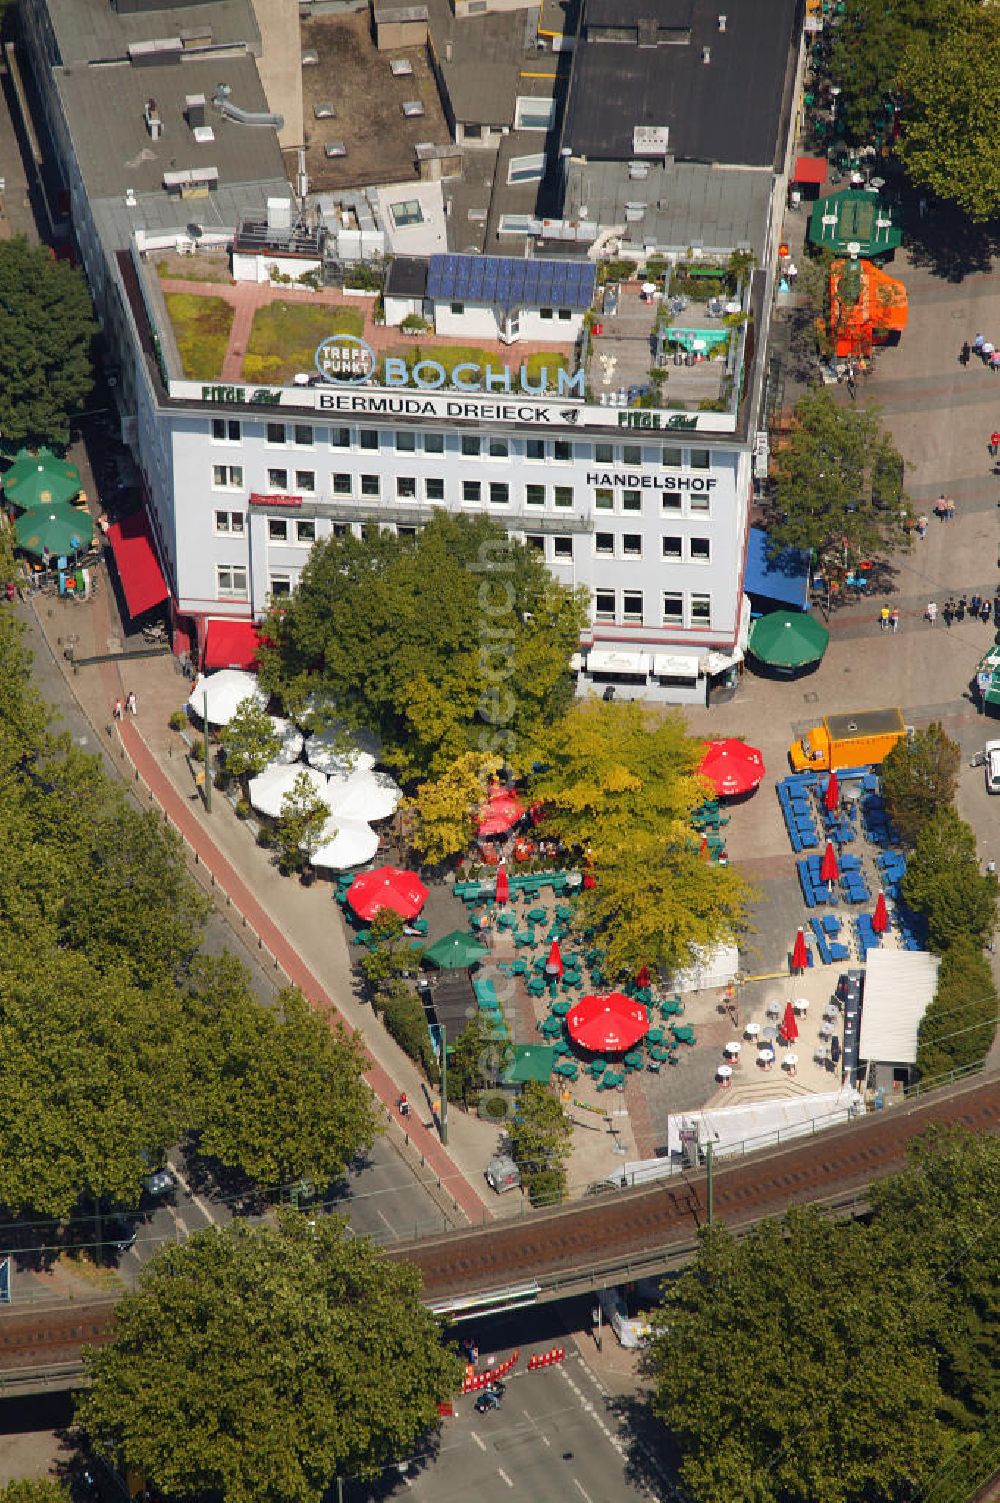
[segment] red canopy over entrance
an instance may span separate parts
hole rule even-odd
[[[820,185],[826,182],[828,166],[826,159],[812,156],[800,156],[796,160],[792,178],[793,182],[799,184],[811,184]]]
[[[140,508],[109,528],[107,536],[112,549],[130,617],[134,618],[162,603],[170,594],[160,568],[145,510]]]
[[[607,1052],[620,1052],[630,1049],[648,1032],[649,1022],[645,1007],[620,993],[613,992],[604,996],[588,995],[572,1008],[565,1021],[571,1038],[582,1047],[589,1050]]]
[[[253,623],[249,621],[222,619],[210,619],[208,623],[204,659],[204,667],[209,668],[224,668],[251,669],[255,666],[260,640],[259,632]]]
[[[358,916],[368,922],[381,910],[388,908],[399,914],[405,919],[416,918],[428,896],[428,889],[415,873],[388,866],[384,866],[361,874],[352,883],[347,894],[347,901]]]
[[[478,832],[481,837],[492,837],[505,834],[522,819],[526,811],[524,805],[513,790],[501,788],[495,790],[480,808],[478,818]]]

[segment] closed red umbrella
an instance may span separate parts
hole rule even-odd
[[[369,922],[381,909],[390,909],[406,919],[417,917],[428,896],[428,889],[415,873],[388,866],[384,866],[361,874],[352,883],[347,894],[347,901],[359,918]]]
[[[649,1028],[648,1014],[644,1006],[617,991],[603,996],[587,995],[568,1012],[566,1020],[569,1035],[580,1047],[597,1052],[623,1052],[629,1050],[644,1037]]]
[[[545,971],[548,976],[561,977],[564,971],[564,966],[558,940],[553,940],[545,966]]]
[[[839,878],[839,868],[835,849],[831,843],[827,842],[820,868],[820,878],[822,882],[829,884],[836,882]]]
[[[698,770],[705,777],[710,781],[718,796],[733,797],[750,792],[757,788],[766,773],[762,756],[759,750],[736,738],[710,741]]]
[[[805,971],[808,965],[808,958],[804,930],[799,928],[796,935],[792,955],[791,967],[794,972]]]
[[[793,1004],[789,1001],[786,1005],[783,1016],[780,1031],[782,1037],[786,1043],[795,1041],[798,1037],[799,1032],[794,1011]]]
[[[701,838],[699,849],[699,856],[704,859],[709,859],[710,851],[707,835],[703,834]]]
[[[826,787],[823,800],[825,809],[829,812],[833,812],[837,809],[839,800],[839,785],[836,771],[831,771]]]
[[[509,899],[509,880],[505,865],[498,867],[496,882],[495,899],[497,903],[501,905],[506,903]]]
[[[872,927],[874,932],[879,935],[886,933],[889,926],[889,922],[884,892],[880,890],[878,894],[872,920]]]
[[[640,969],[636,976],[636,985],[641,989],[647,988],[650,984],[650,974],[648,965],[644,964]]]

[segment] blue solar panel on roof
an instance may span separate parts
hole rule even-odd
[[[427,287],[429,298],[495,302],[508,307],[520,302],[528,305],[585,308],[591,303],[597,268],[587,263],[445,254],[430,257]]]

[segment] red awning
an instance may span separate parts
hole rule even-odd
[[[252,669],[255,665],[260,642],[259,632],[252,622],[244,620],[210,619],[207,624],[207,632],[204,659],[204,668],[225,668]]]
[[[796,183],[821,185],[826,182],[828,165],[825,158],[806,156],[801,156],[796,159],[792,180]]]
[[[130,616],[134,618],[162,603],[170,595],[161,571],[145,511],[141,508],[109,528],[107,534],[114,556]]]

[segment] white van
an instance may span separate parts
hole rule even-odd
[[[485,1179],[495,1193],[501,1194],[509,1190],[520,1188],[521,1180],[519,1168],[510,1156],[503,1154],[496,1154],[490,1160],[485,1171]]]

